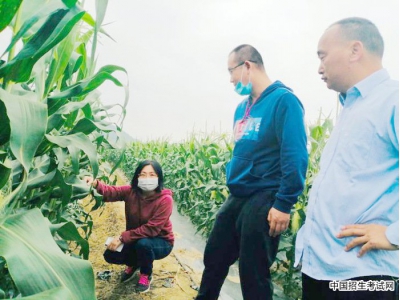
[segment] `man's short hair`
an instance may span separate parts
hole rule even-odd
[[[340,20],[336,22],[330,26],[339,25],[342,31],[344,38],[348,40],[356,40],[361,41],[366,49],[370,52],[382,58],[384,51],[384,42],[382,37],[378,29],[375,24],[368,20],[363,18],[355,17],[351,17]]]
[[[235,53],[235,57],[238,63],[246,61],[250,61],[260,66],[261,67],[263,67],[263,62],[262,58],[260,54],[253,46],[247,44],[243,44],[238,46],[230,52],[232,53],[230,54]]]

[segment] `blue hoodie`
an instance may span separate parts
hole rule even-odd
[[[232,159],[227,166],[227,185],[232,195],[238,197],[248,197],[259,191],[267,190],[276,191],[276,200],[273,207],[282,212],[289,213],[297,198],[303,191],[308,159],[308,155],[306,146],[307,140],[304,119],[304,109],[298,98],[293,94],[292,90],[279,81],[276,81],[263,91],[258,100],[252,105],[250,96],[239,104],[234,115],[234,125],[235,145]]]

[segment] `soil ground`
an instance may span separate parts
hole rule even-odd
[[[198,259],[201,253],[184,249],[174,249],[170,255],[164,259],[154,261],[153,278],[150,291],[146,293],[140,294],[135,291],[138,276],[136,273],[133,279],[125,283],[120,283],[121,272],[124,270],[124,266],[108,264],[103,258],[103,253],[106,249],[104,243],[108,236],[119,236],[125,227],[124,202],[117,202],[115,203],[108,203],[103,207],[92,213],[93,221],[93,231],[89,241],[91,249],[89,260],[92,264],[96,278],[96,295],[98,300],[115,300],[134,299],[183,300],[193,299],[197,294],[196,287],[200,284],[201,273],[192,270],[189,265],[182,262]],[[106,271],[110,271],[111,275],[109,279],[102,279],[98,278],[97,273]],[[175,232],[175,238],[179,240],[179,234]]]

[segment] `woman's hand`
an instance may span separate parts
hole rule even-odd
[[[92,178],[94,177],[88,176],[84,176],[83,180],[84,180],[87,185],[91,185],[95,188],[96,188],[98,183],[97,179]]]
[[[112,251],[116,251],[116,250],[122,243],[118,237],[116,237],[116,239],[115,237],[107,247],[108,250]]]

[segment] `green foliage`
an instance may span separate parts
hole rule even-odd
[[[0,221],[0,253],[7,263],[7,268],[12,277],[16,287],[21,295],[36,295],[35,299],[42,299],[46,293],[47,299],[80,299],[84,300],[95,299],[94,280],[94,276],[90,262],[65,255],[55,243],[46,220],[38,209],[34,209],[23,213],[14,214],[4,218]],[[64,225],[59,225],[57,229],[60,235],[62,235]],[[76,228],[71,224],[73,228],[76,232]]]
[[[98,153],[122,143],[107,140],[109,133],[120,136],[128,96],[127,86],[114,77],[116,72],[127,73],[123,67],[108,65],[96,70],[95,63],[97,34],[103,33],[102,24],[107,4],[107,0],[96,0],[97,19],[93,19],[76,0],[53,0],[17,1],[0,1],[0,32],[7,25],[14,35],[1,58],[8,54],[7,61],[0,60],[0,260],[0,296],[15,297],[19,291],[23,297],[62,299],[94,299],[94,285],[92,269],[87,262],[80,260],[69,261],[70,257],[60,253],[60,249],[70,255],[86,259],[89,255],[89,246],[87,241],[93,225],[90,215],[76,202],[89,194],[89,189],[81,179],[83,175],[101,176],[105,167],[98,163],[101,158]],[[120,122],[114,123],[108,117],[110,108],[102,105],[96,89],[107,80],[113,82],[116,88],[125,88],[126,98],[115,104],[121,108]],[[6,225],[11,220],[26,220],[29,224],[12,234]],[[56,250],[58,259],[61,269],[56,271],[50,260],[42,259]],[[43,222],[49,222],[54,236],[48,239],[35,233],[44,234]],[[96,195],[94,208],[101,206],[101,198]],[[22,238],[26,234],[36,238],[36,243],[28,237]],[[26,251],[32,251],[39,257],[34,257]],[[10,236],[18,237],[14,244]],[[62,264],[62,254],[68,263]],[[36,260],[41,262],[41,269],[36,264]],[[26,277],[31,279],[27,288]],[[32,260],[24,261],[25,256]],[[38,273],[43,272],[43,279]],[[49,232],[48,224],[45,232]],[[40,248],[38,242],[44,244]]]
[[[14,298],[18,293],[18,291],[9,273],[8,267],[7,266],[5,260],[0,257],[0,284],[1,282],[0,291],[0,299]]]
[[[10,0],[4,1],[0,1],[0,32],[5,29],[11,20],[18,9],[22,1],[23,0]]]
[[[84,11],[75,6],[71,8],[60,8],[52,13],[47,19],[40,29],[30,38],[18,55],[7,63],[0,67],[0,77],[17,82],[25,82],[29,80],[33,67],[40,58],[65,38],[80,19],[83,17]],[[49,30],[50,28],[54,30]]]

